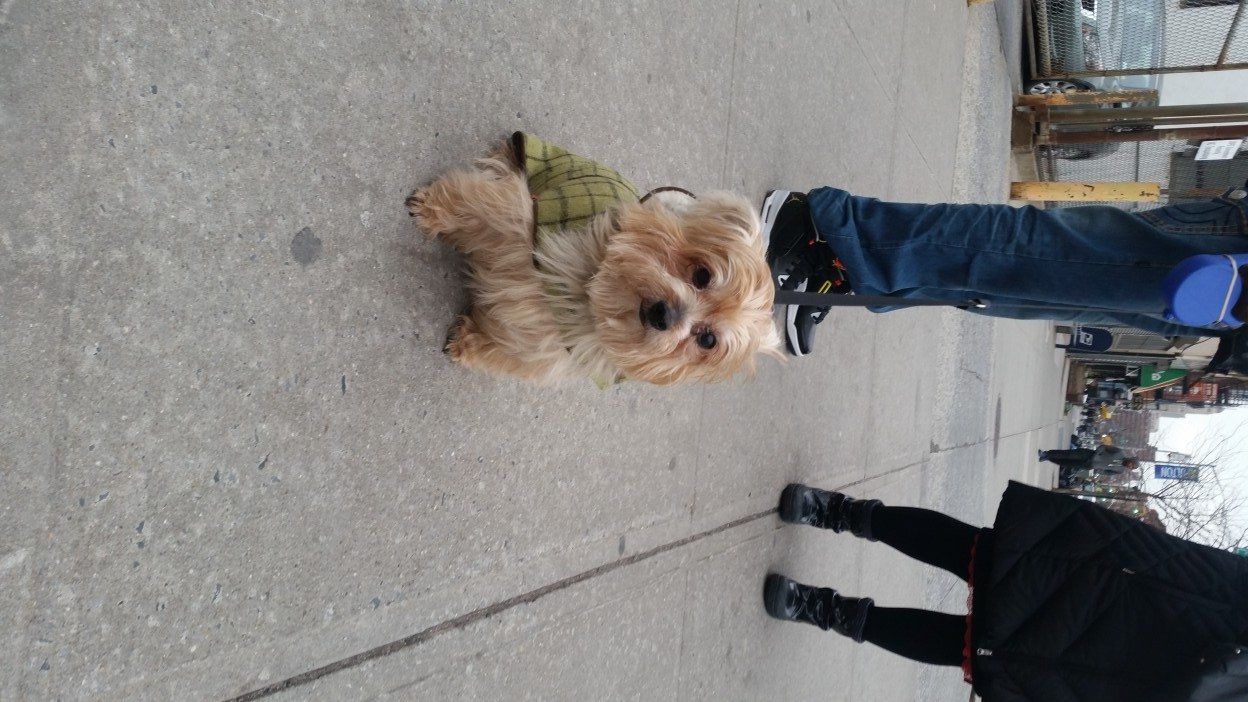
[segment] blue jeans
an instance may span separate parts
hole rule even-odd
[[[1162,281],[1176,263],[1196,254],[1248,253],[1248,212],[1243,201],[1224,197],[1201,203],[1174,205],[1135,214],[1105,205],[1045,210],[1004,205],[902,204],[855,196],[836,188],[820,188],[807,193],[815,227],[842,261],[855,293],[958,301],[976,297],[993,302],[984,314],[1022,319],[1051,319],[1066,322],[1125,325],[1168,336],[1215,336],[1226,332],[1186,326],[1166,320]],[[1024,309],[1010,305],[1046,305],[1053,309]],[[898,307],[879,307],[872,311],[885,312]]]

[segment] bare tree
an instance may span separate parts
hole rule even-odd
[[[1237,466],[1247,452],[1239,444],[1248,422],[1243,422],[1230,432],[1210,432],[1200,437],[1190,452],[1192,462],[1201,464],[1199,481],[1165,481],[1164,485],[1154,490],[1148,504],[1159,512],[1170,534],[1222,549],[1231,549],[1248,546],[1248,500],[1237,485],[1242,472]],[[1164,433],[1159,443],[1164,441]]]

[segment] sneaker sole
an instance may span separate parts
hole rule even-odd
[[[766,196],[761,209],[760,217],[762,221],[762,231],[761,235],[765,248],[770,246],[770,237],[775,222],[775,218],[780,208],[787,199],[791,191],[783,190],[772,190]]]
[[[801,350],[800,345],[799,337],[796,326],[796,321],[799,305],[787,305],[785,309],[786,327],[786,346],[790,354],[796,357],[803,357],[807,354]],[[805,292],[808,281],[803,281],[796,286],[795,290],[799,292]]]
[[[789,289],[787,276],[792,274],[792,265],[785,265],[782,271],[780,265],[786,257],[771,254],[770,250],[771,236],[778,212],[787,200],[791,192],[787,190],[772,190],[767,193],[760,211],[760,217],[762,224],[762,231],[761,235],[767,255],[767,262],[771,270],[773,281],[777,288],[783,287]],[[795,323],[798,305],[786,305],[785,310],[786,338],[786,347],[791,356],[802,357],[806,355],[800,348],[797,338]],[[807,281],[803,280],[791,288],[798,291],[806,291]]]
[[[774,283],[779,288],[782,284],[781,277],[791,275],[795,267],[795,259],[788,253],[778,254],[770,250],[771,238],[777,216],[792,191],[784,190],[773,190],[768,192],[760,209],[760,218],[762,225],[761,237],[763,241],[767,264],[771,270]]]

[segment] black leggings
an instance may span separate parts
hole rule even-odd
[[[918,508],[879,506],[874,510],[871,520],[872,534],[880,541],[912,558],[947,571],[966,581],[969,576],[971,552],[978,529],[938,512]],[[934,665],[961,666],[966,627],[965,617],[924,610],[873,606],[868,615],[864,632],[865,640],[906,658]]]

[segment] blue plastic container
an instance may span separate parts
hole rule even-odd
[[[1163,291],[1169,306],[1166,312],[1167,317],[1185,325],[1209,328],[1237,328],[1247,321],[1236,318],[1232,312],[1244,291],[1244,281],[1239,268],[1248,265],[1248,254],[1221,255],[1213,254],[1198,255],[1184,260],[1172,270],[1163,283]]]

